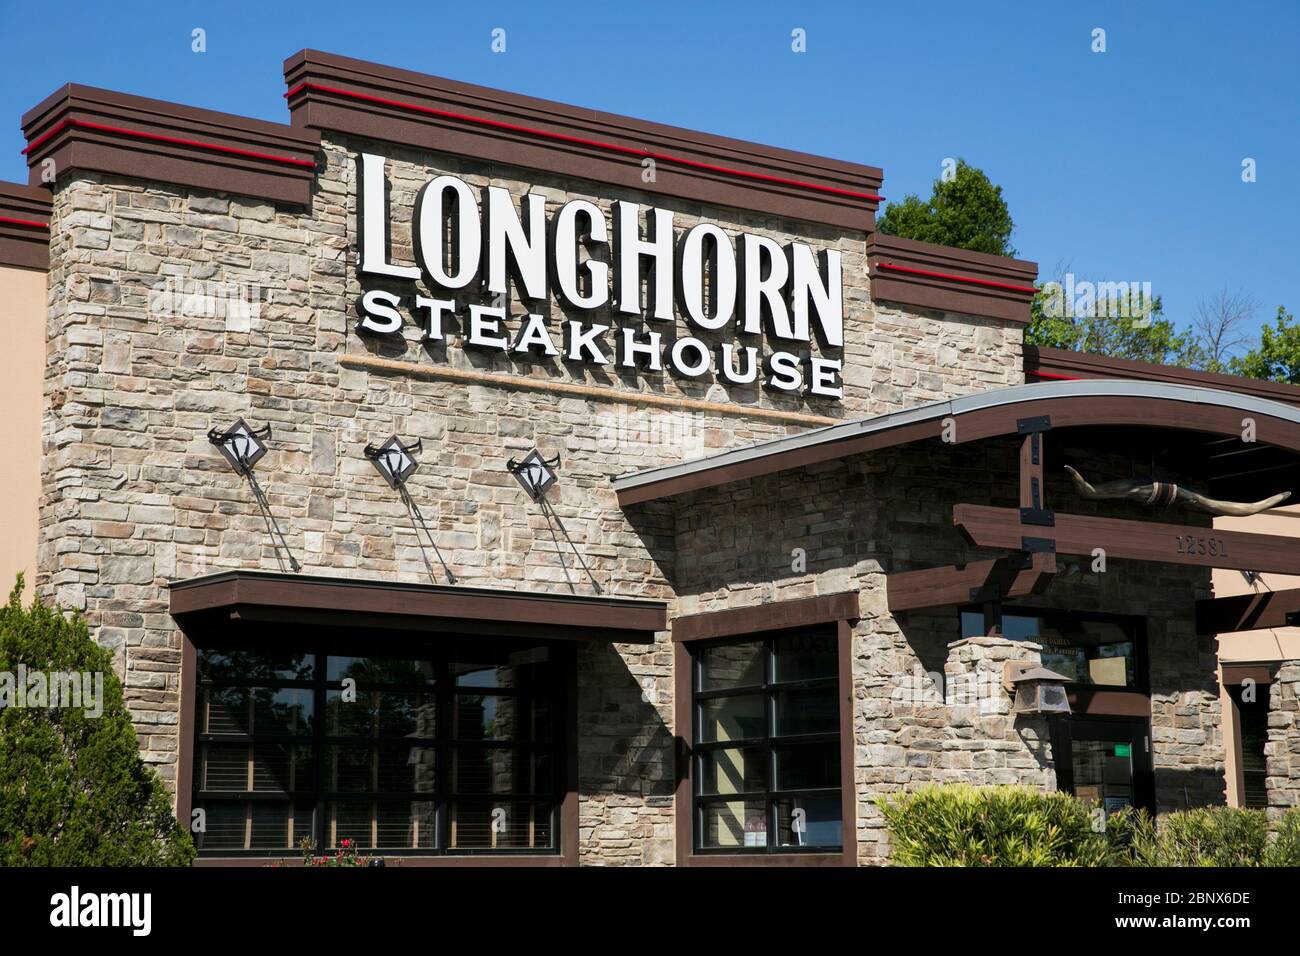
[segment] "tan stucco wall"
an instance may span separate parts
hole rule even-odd
[[[1245,661],[1254,662],[1300,658],[1300,628],[1273,628],[1220,636],[1220,659],[1224,661]],[[1300,538],[1300,505],[1279,508],[1259,515],[1241,518],[1220,517],[1214,520],[1214,526],[1219,529],[1288,536]],[[1239,571],[1216,569],[1213,573],[1214,595],[1220,597],[1271,590],[1277,591],[1300,587],[1300,576],[1262,574],[1253,587]]]
[[[1286,627],[1219,635],[1219,658],[1221,663],[1274,661],[1300,659],[1300,628]],[[1258,515],[1241,518],[1219,517],[1213,523],[1218,529],[1300,537],[1300,506],[1287,506]],[[1243,781],[1239,764],[1239,732],[1236,726],[1235,707],[1225,686],[1220,686],[1224,741],[1233,742],[1226,746],[1225,773],[1229,806],[1241,806],[1243,801]],[[1215,569],[1213,573],[1214,595],[1220,597],[1300,587],[1300,577],[1280,574],[1262,574],[1252,586],[1238,570]]]
[[[4,453],[0,458],[0,577],[3,596],[7,595],[18,572],[25,573],[27,585],[24,597],[30,598],[35,577],[40,477],[42,398],[45,357],[46,272],[0,266],[0,344],[4,369],[0,377],[0,408],[4,408]]]

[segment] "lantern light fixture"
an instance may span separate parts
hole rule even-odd
[[[254,467],[268,452],[267,442],[271,436],[271,424],[256,430],[248,425],[243,418],[239,418],[233,425],[224,430],[215,428],[210,429],[207,436],[210,444],[215,445],[237,474],[247,478],[263,516],[281,571],[285,570],[285,556],[287,556],[289,568],[296,573],[300,571],[300,566],[290,549],[272,513],[269,502],[254,474]]]
[[[1011,713],[1024,716],[1046,716],[1067,715],[1071,712],[1065,688],[1067,677],[1042,666],[1038,663],[1019,661],[1007,661],[1004,667],[1004,685],[1015,695]]]
[[[558,479],[555,469],[559,466],[560,458],[558,454],[550,459],[544,459],[539,450],[535,449],[518,462],[512,458],[507,461],[507,468],[534,501],[541,501]]]
[[[419,467],[416,457],[422,450],[422,441],[418,439],[409,445],[404,444],[395,434],[377,448],[371,444],[366,445],[364,453],[392,489],[398,490]]]
[[[268,450],[265,440],[271,437],[271,425],[266,425],[263,429],[254,430],[240,417],[231,427],[225,430],[211,429],[208,433],[209,442],[217,447],[225,458],[238,473],[246,475],[264,457]]]

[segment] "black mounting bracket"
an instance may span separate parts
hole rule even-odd
[[[1044,415],[1042,416],[1034,416],[1017,420],[1017,429],[1019,434],[1023,435],[1044,432],[1052,429],[1050,416]]]

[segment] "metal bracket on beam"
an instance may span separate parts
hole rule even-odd
[[[1021,550],[1032,553],[1045,553],[1056,554],[1056,539],[1021,536]]]
[[[1035,416],[1017,420],[1017,429],[1019,434],[1023,435],[1044,432],[1052,429],[1050,416],[1044,415],[1042,416]]]
[[[1020,519],[1023,524],[1051,527],[1055,525],[1054,514],[1050,509],[1034,508],[1020,508]]]

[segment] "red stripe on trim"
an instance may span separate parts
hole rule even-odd
[[[1038,291],[1033,287],[1019,286],[987,280],[883,263],[877,263],[876,268],[897,271],[924,276],[949,280],[1024,293],[1034,293]]]
[[[1082,377],[1055,373],[1045,372],[1034,370],[1027,370],[1025,374],[1039,378],[1058,380],[1082,380]]]
[[[280,155],[263,153],[224,145],[105,125],[87,121],[69,118],[64,120],[29,144],[21,153],[26,154],[65,128],[77,127],[176,145],[180,145],[244,157],[315,169],[315,161]]]
[[[870,201],[876,203],[883,201],[881,196],[711,164],[686,158],[608,142],[590,139],[474,116],[317,84],[304,82],[283,94],[287,99],[306,89],[337,95],[440,117],[487,126],[494,128],[661,161],[724,174]]]
[[[31,228],[49,230],[49,224],[44,222],[23,219],[4,216],[0,216],[0,223],[15,225]]]

